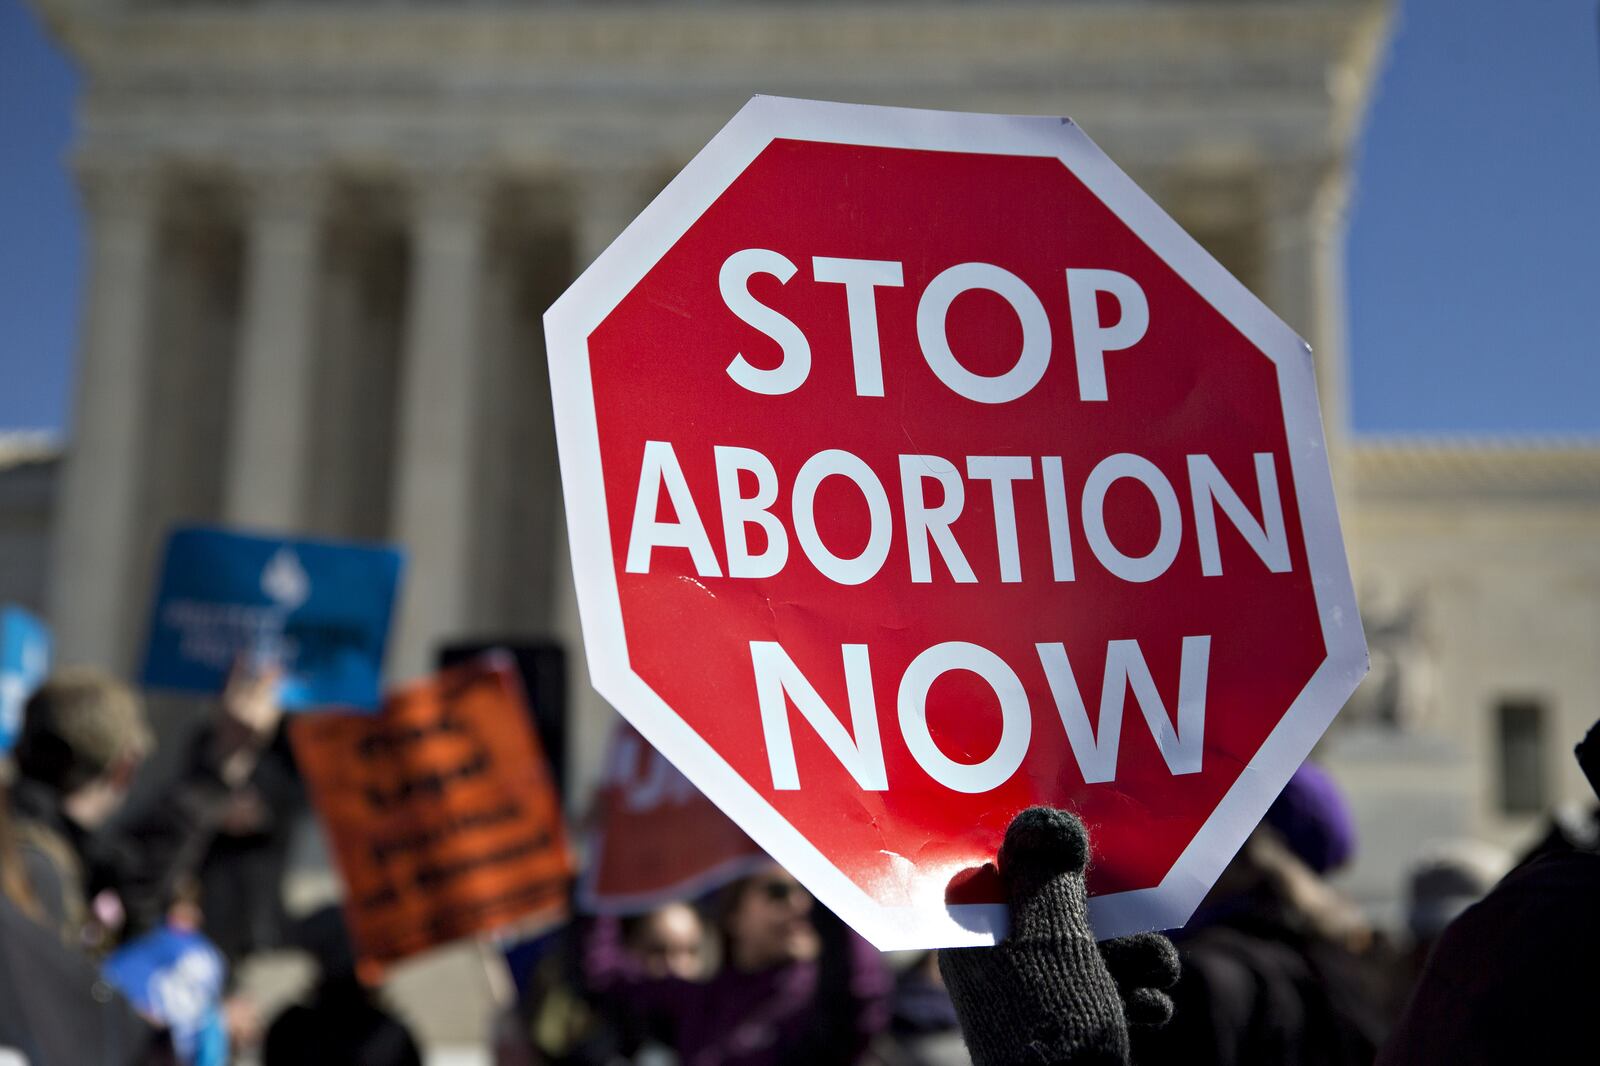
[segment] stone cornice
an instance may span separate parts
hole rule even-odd
[[[1310,2],[1083,4],[1032,2],[1004,4],[936,3],[931,5],[779,3],[684,5],[668,3],[534,4],[184,3],[92,3],[81,0],[36,0],[78,55],[93,68],[129,62],[286,62],[301,66],[369,67],[393,63],[432,63],[469,56],[480,64],[546,62],[567,65],[656,63],[741,56],[754,63],[822,56],[894,61],[899,58],[989,56],[1011,64],[1089,62],[1099,67],[1174,59],[1181,64],[1227,59],[1233,65],[1251,53],[1273,61],[1333,61],[1344,57],[1383,5],[1375,0]]]
[[[752,91],[931,107],[1071,114],[1129,167],[1182,166],[1222,145],[1244,165],[1341,158],[1345,107],[1338,92],[1387,9],[1379,0],[1306,0],[1300,3],[939,3],[923,8],[896,3],[584,4],[158,3],[121,0],[34,0],[83,63],[87,76],[81,145],[99,150],[134,144],[179,162],[227,159],[246,144],[276,143],[337,153],[339,165],[389,167],[406,148],[447,134],[469,155],[523,168],[606,159],[672,167],[686,145],[701,144]]]
[[[54,434],[44,431],[0,431],[0,472],[27,465],[57,462],[61,458],[63,450],[60,440]]]
[[[300,146],[332,166],[351,171],[390,171],[421,156],[478,159],[508,171],[535,172],[605,164],[674,171],[692,147],[704,143],[744,101],[745,95],[731,91],[689,104],[646,100],[572,101],[540,114],[527,99],[480,106],[423,95],[298,103],[267,93],[229,107],[202,94],[87,101],[82,111],[79,146],[91,153],[137,150],[171,165],[232,168],[237,157],[264,143]],[[1263,108],[1241,98],[1236,104],[1186,101],[1163,107],[1130,107],[1097,94],[1073,97],[1069,111],[1113,158],[1138,173],[1166,170],[1181,176],[1196,158],[1206,158],[1220,141],[1229,144],[1236,172],[1295,161],[1322,170],[1337,163],[1343,147],[1329,141],[1326,110],[1276,101]],[[953,90],[923,95],[917,102],[926,106],[1011,111],[1038,110],[1038,94],[995,95]],[[907,102],[891,94],[850,94],[866,102]]]
[[[1430,505],[1449,499],[1484,502],[1496,499],[1535,499],[1545,504],[1568,503],[1600,508],[1600,439],[1463,439],[1358,440],[1349,446],[1356,493],[1359,500]]]

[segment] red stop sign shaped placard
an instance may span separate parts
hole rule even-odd
[[[881,949],[991,943],[1005,925],[989,863],[1012,815],[1036,802],[1077,810],[1094,837],[1091,913],[1100,935],[1181,925],[1364,673],[1367,659],[1340,538],[1307,347],[1155,206],[1070,122],[753,99],[546,315],[558,435],[587,657],[595,687],[747,832]]]

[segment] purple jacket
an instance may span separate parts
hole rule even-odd
[[[759,972],[742,972],[726,965],[706,983],[645,976],[622,945],[619,921],[602,917],[592,927],[583,947],[583,972],[588,989],[611,1009],[676,1051],[683,1066],[779,1066],[786,1063],[847,1066],[859,1060],[874,1036],[887,1027],[890,977],[877,950],[843,927],[822,930],[823,953],[817,961],[790,963]],[[830,916],[818,923],[839,922]]]

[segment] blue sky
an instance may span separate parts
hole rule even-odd
[[[1411,0],[1405,4],[1363,136],[1347,246],[1353,421],[1359,430],[1389,433],[1469,431],[1600,434],[1600,7],[1595,0]]]
[[[1352,418],[1358,431],[1382,434],[1600,434],[1600,13],[1595,0],[1405,0],[1361,141],[1347,247]],[[0,429],[62,428],[68,420],[82,268],[82,234],[75,194],[64,169],[78,77],[20,0],[0,0],[0,413]]]
[[[23,428],[60,429],[68,419],[82,262],[82,235],[76,193],[64,167],[71,133],[72,105],[79,84],[75,72],[52,42],[46,39],[31,10],[23,7],[22,0],[0,0],[0,430]]]

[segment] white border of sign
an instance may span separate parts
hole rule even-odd
[[[1057,157],[1139,237],[1277,366],[1296,496],[1328,656],[1159,886],[1091,898],[1090,916],[1098,937],[1182,926],[1368,670],[1367,653],[1340,531],[1309,347],[1177,225],[1068,119],[929,111],[757,96],[740,111],[545,314],[556,428],[572,557],[589,670],[594,688],[761,846],[880,950],[991,945],[1005,934],[1005,908],[999,904],[884,908],[837,869],[666,704],[630,667],[613,561],[586,338],[772,140],[779,138],[912,149]]]

